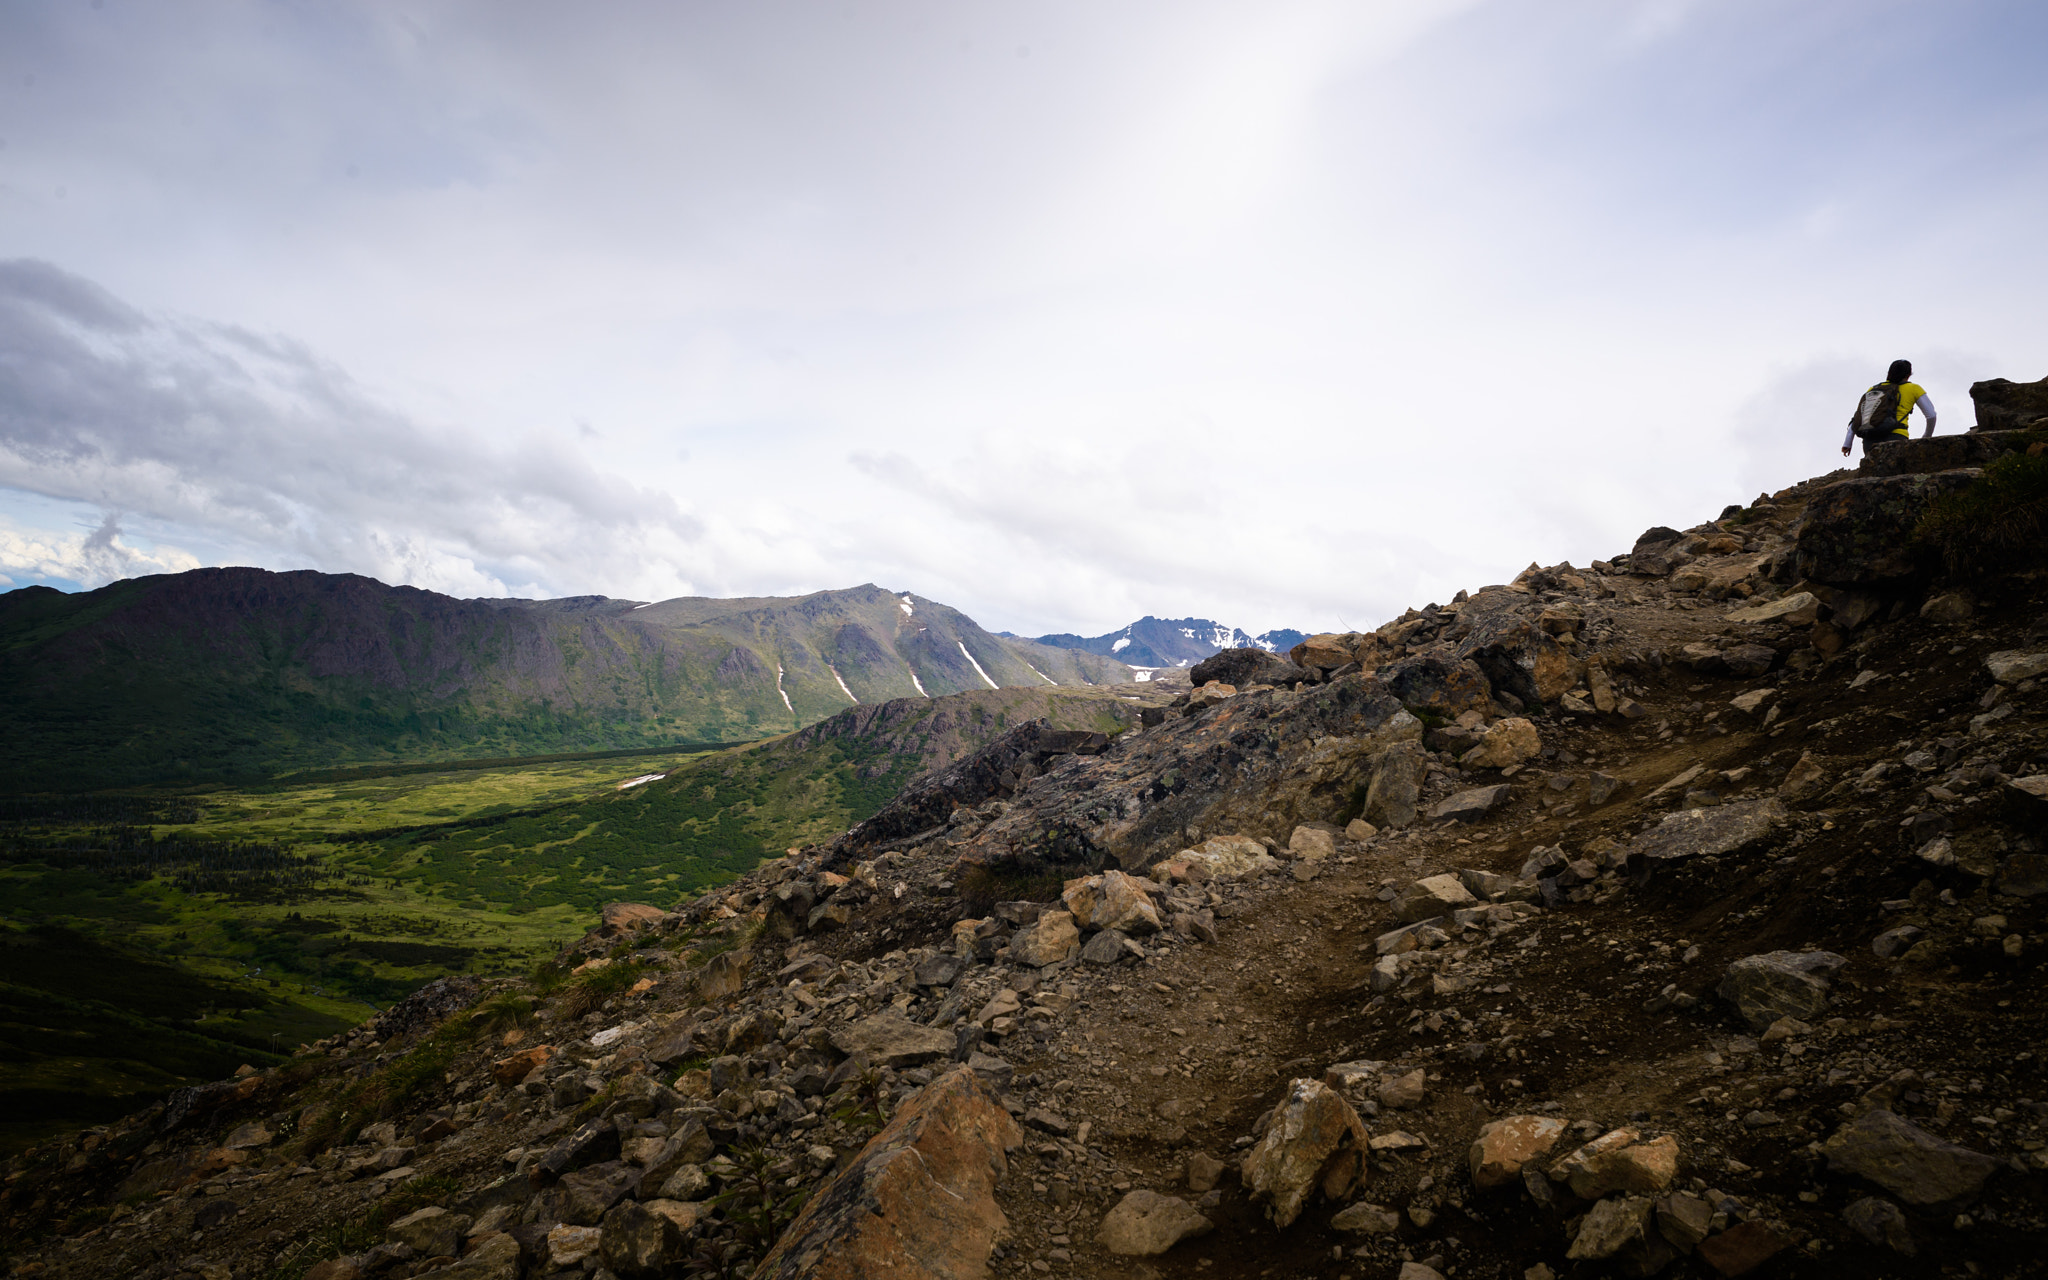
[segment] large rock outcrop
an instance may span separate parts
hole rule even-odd
[[[1971,384],[1970,393],[1976,412],[1976,432],[1986,432],[2021,429],[2048,425],[2048,378],[2029,383],[2015,383],[2002,377]]]
[[[1853,478],[1828,486],[1811,498],[1796,531],[1796,574],[1821,582],[1845,585],[1879,585],[1912,577],[1921,568],[1910,535],[1929,505],[1940,497],[1968,488],[1982,473],[1977,469],[1965,469],[1938,473]]]
[[[1022,1144],[1022,1131],[970,1068],[958,1067],[926,1086],[870,1141],[851,1165],[810,1200],[754,1273],[754,1280],[859,1280],[886,1275],[894,1280],[968,1280],[988,1275],[989,1251],[1008,1226],[994,1198],[994,1188],[1007,1171],[1006,1152]]]

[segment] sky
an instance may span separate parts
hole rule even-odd
[[[313,3],[308,0],[14,0],[0,9],[0,587],[93,588],[118,578],[227,563],[357,573],[464,596],[786,595],[869,582],[953,604],[994,630],[1102,634],[1143,615],[1209,617],[1249,631],[1355,629],[1544,564],[1616,555],[1649,525],[1686,525],[1838,465],[1842,423],[1892,358],[1912,358],[1948,432],[1968,429],[1972,380],[2048,376],[2047,7],[2037,3],[1616,0],[920,3]]]

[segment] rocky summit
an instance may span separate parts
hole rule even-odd
[[[2048,447],[2022,429],[1883,446],[1862,467],[1759,498],[1692,529],[1655,528],[1612,560],[1554,565],[1408,612],[1373,632],[1305,637],[1286,655],[1230,649],[1194,666],[1188,690],[1115,737],[1026,725],[911,785],[867,822],[687,903],[614,910],[532,982],[446,981],[278,1068],[179,1092],[150,1110],[39,1146],[9,1165],[0,1206],[14,1276],[151,1278],[1070,1277],[2002,1276],[2035,1273],[2048,1232],[2048,1074],[2042,1070],[2048,874],[2048,585],[2032,566],[1931,564],[1913,536],[1928,509],[2010,455]]]

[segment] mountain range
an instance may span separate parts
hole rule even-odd
[[[31,790],[264,776],[284,769],[748,740],[790,731],[859,704],[1004,687],[1086,686],[1132,680],[1127,663],[1083,646],[1047,645],[989,633],[957,609],[869,584],[801,596],[640,602],[593,596],[548,600],[460,599],[354,575],[217,568],[131,579],[75,595],[35,586],[0,594],[0,734],[10,747],[0,759],[0,788]]]
[[[1253,647],[1282,654],[1305,638],[1307,633],[1281,628],[1255,636],[1206,618],[1163,619],[1147,616],[1121,629],[1094,638],[1062,633],[1039,636],[1032,643],[1042,646],[1109,657],[1139,668],[1187,667],[1227,648]]]

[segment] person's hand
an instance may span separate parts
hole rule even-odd
[[[1849,456],[1851,449],[1848,445],[1841,448],[1841,454],[1845,457]]]

